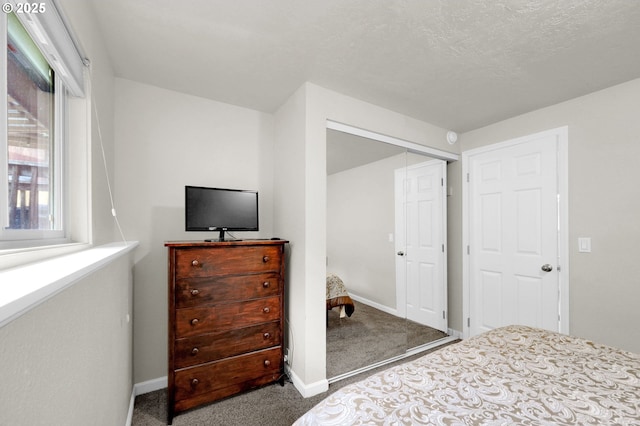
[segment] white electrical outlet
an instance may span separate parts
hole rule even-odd
[[[284,360],[285,364],[289,365],[290,363],[289,347],[285,349]]]

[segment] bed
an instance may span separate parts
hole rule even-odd
[[[346,316],[351,317],[355,309],[355,306],[341,278],[334,274],[327,274],[326,283],[326,300],[327,316],[329,311],[336,307],[340,307],[340,317],[343,318]],[[328,323],[328,316],[327,318],[327,325]]]
[[[417,359],[375,374],[364,380],[344,387],[329,396],[296,421],[294,425],[347,425],[362,424],[403,425],[433,424],[462,425],[488,424],[495,425],[521,424],[538,425],[584,425],[593,424],[640,425],[640,355],[553,332],[522,326],[509,326],[493,330],[446,347]]]

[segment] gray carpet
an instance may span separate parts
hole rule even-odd
[[[340,318],[338,308],[328,312],[327,343],[327,379],[403,354],[408,349],[446,337],[446,333],[394,316],[362,303],[355,302],[355,311],[351,317]]]
[[[401,321],[390,315],[358,303],[355,312],[351,318],[340,319],[337,309],[329,313],[329,327],[327,331],[327,370],[335,375],[397,355],[406,349],[408,340],[413,346],[435,340],[444,336],[441,332]],[[307,399],[303,398],[290,381],[286,381],[284,387],[277,384],[270,385],[177,415],[172,423],[177,426],[209,426],[218,425],[233,426],[268,425],[272,426],[290,425],[300,416],[331,393],[347,384],[366,378],[375,372],[423,355],[424,353],[331,384],[327,392]],[[136,396],[132,426],[157,426],[166,424],[166,389]],[[346,338],[351,339],[351,350],[347,350],[344,343]],[[328,373],[327,377],[334,377]]]

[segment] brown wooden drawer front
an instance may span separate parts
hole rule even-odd
[[[280,246],[239,246],[227,248],[189,248],[176,250],[176,278],[203,277],[221,275],[257,273],[270,271],[279,272],[282,252]]]
[[[274,346],[281,345],[280,321],[266,324],[199,336],[175,340],[175,369],[183,368],[241,354]]]
[[[282,377],[280,372],[275,372],[259,377],[255,377],[243,382],[234,383],[228,386],[221,388],[217,388],[213,391],[198,394],[183,400],[176,400],[174,406],[175,412],[180,412],[231,396],[268,384],[278,381]]]
[[[266,297],[280,294],[280,282],[278,273],[261,274],[242,276],[228,276],[209,278],[178,279],[176,283],[176,308],[216,304],[222,302],[246,300]]]
[[[195,336],[207,333],[213,333],[278,320],[281,314],[280,296],[213,306],[176,309],[175,332],[176,338]]]
[[[207,393],[239,383],[270,375],[280,375],[282,352],[281,347],[277,347],[219,361],[175,371],[175,397],[176,401],[192,398],[200,394]]]

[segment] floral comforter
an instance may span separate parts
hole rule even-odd
[[[297,420],[295,425],[420,425],[424,424],[449,425],[502,425],[517,424],[540,425],[640,425],[640,355],[569,336],[529,327],[510,326],[497,329],[446,347],[410,362],[389,369],[338,390]]]

